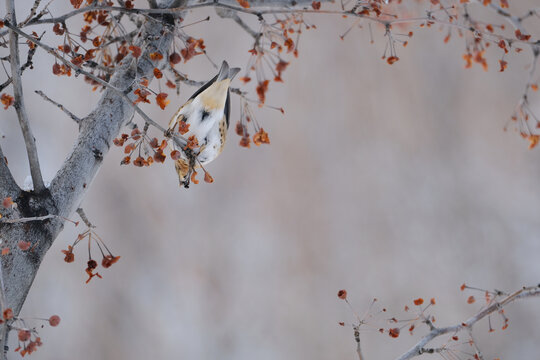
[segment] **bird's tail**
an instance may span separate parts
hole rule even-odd
[[[221,81],[226,79],[230,79],[232,80],[240,70],[240,68],[229,68],[228,62],[224,61],[223,62],[217,77],[217,81]]]

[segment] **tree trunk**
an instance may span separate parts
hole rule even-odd
[[[42,192],[24,191],[13,185],[8,171],[2,171],[6,168],[4,161],[0,161],[0,195],[4,198],[10,196],[17,206],[5,213],[5,218],[11,219],[42,216],[51,214],[66,217],[71,216],[80,203],[95,176],[114,138],[118,136],[122,127],[134,114],[133,108],[112,89],[106,89],[93,112],[81,121],[79,135],[73,150],[51,183],[50,187]],[[4,247],[9,247],[10,253],[1,257],[6,307],[11,307],[15,314],[19,313],[45,254],[62,229],[64,221],[59,218],[19,223],[0,223],[0,238]],[[125,59],[123,64],[117,69],[110,82],[115,88],[123,90],[130,98],[134,99],[132,86],[143,77],[152,79],[154,66],[147,55],[155,51],[166,54],[172,40],[172,34],[167,28],[170,24],[157,22],[147,22],[142,32],[140,46],[145,50],[136,63],[130,56]],[[30,241],[30,250],[23,251],[16,246],[21,241]]]

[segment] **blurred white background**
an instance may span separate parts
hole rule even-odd
[[[399,48],[399,61],[391,67],[380,59],[386,42],[380,37],[370,46],[368,30],[354,29],[343,42],[339,38],[350,22],[338,17],[312,15],[307,18],[319,28],[305,33],[300,40],[299,55],[284,73],[285,84],[271,84],[267,104],[285,107],[285,115],[268,109],[257,110],[258,119],[270,136],[272,145],[243,149],[232,129],[224,154],[207,168],[216,181],[180,190],[172,162],[147,168],[119,167],[123,151],[113,147],[82,205],[101,236],[121,261],[110,269],[99,271],[104,277],[85,284],[86,250],[77,247],[75,264],[65,264],[61,252],[83,230],[68,224],[46,257],[21,314],[26,317],[61,315],[61,326],[40,330],[44,344],[32,359],[331,359],[356,359],[352,329],[338,326],[338,321],[353,322],[353,315],[335,293],[345,287],[354,308],[362,313],[376,296],[392,316],[401,314],[403,306],[419,296],[438,300],[433,312],[439,326],[458,323],[474,313],[480,304],[468,305],[458,286],[464,283],[490,289],[510,290],[540,282],[540,223],[540,150],[527,150],[527,142],[513,131],[502,131],[526,83],[528,53],[508,58],[509,70],[498,73],[498,51],[489,55],[491,70],[463,69],[463,40],[456,37],[444,46],[444,32],[417,29],[407,48]],[[53,60],[38,49],[34,70],[25,73],[25,94],[46,180],[51,179],[72,147],[78,129],[71,120],[32,91],[38,88],[82,117],[89,113],[98,98],[81,79],[54,77],[51,72]],[[502,333],[500,318],[492,318],[498,332],[487,334],[487,323],[479,324],[476,335],[487,359],[538,358],[539,302],[532,300],[508,307],[509,328]],[[242,67],[247,63],[252,40],[234,24],[206,10],[190,14],[191,22],[210,14],[212,21],[185,29],[192,35],[204,38],[211,58]],[[3,149],[19,182],[28,175],[26,156],[13,109],[0,112]],[[362,333],[366,359],[390,359],[406,351],[415,339],[404,332],[397,340],[377,333]],[[162,126],[195,89],[184,86],[164,112],[154,105],[143,107]],[[194,79],[209,79],[215,71],[202,55],[181,68]],[[69,10],[69,1],[58,1],[50,7],[56,15]],[[237,97],[233,97],[232,124],[239,118]],[[45,41],[58,41],[48,26]],[[532,106],[540,113],[536,98]]]

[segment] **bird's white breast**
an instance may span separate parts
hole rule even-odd
[[[189,104],[182,109],[181,113],[186,121],[186,123],[190,125],[189,130],[186,134],[182,135],[187,138],[188,138],[194,134],[198,141],[201,146],[205,141],[205,139],[210,131],[221,119],[223,117],[224,109],[212,109],[208,110],[204,108],[200,102],[200,99],[197,97]],[[204,118],[203,120],[203,112],[207,112]]]

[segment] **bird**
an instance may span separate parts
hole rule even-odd
[[[187,141],[187,145],[183,148],[175,162],[175,166],[179,179],[180,186],[189,187],[191,175],[197,165],[203,166],[216,159],[224,148],[229,125],[230,107],[230,92],[229,88],[232,80],[241,68],[230,68],[227,62],[223,61],[219,73],[200,88],[179,108],[170,121],[167,132],[171,134],[178,131]]]

